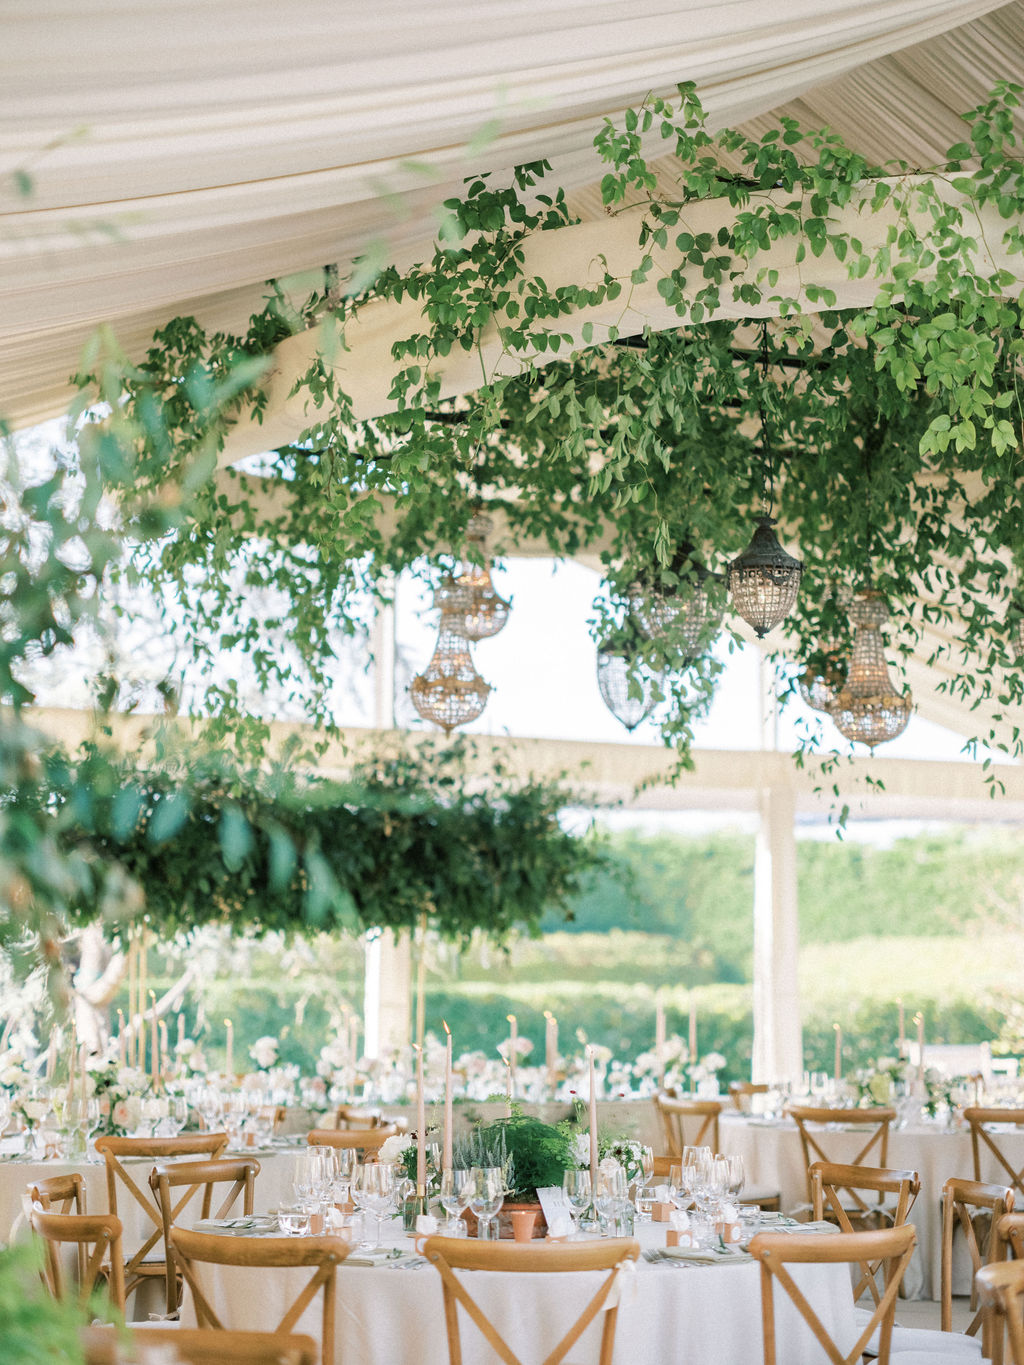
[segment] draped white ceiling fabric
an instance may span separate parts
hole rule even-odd
[[[193,312],[209,327],[236,327],[261,304],[265,280],[350,260],[376,238],[400,261],[428,254],[436,204],[462,175],[542,158],[551,160],[585,223],[601,220],[592,138],[602,118],[682,80],[694,80],[716,125],[758,121],[784,105],[816,126],[826,122],[876,156],[930,165],[957,136],[956,113],[983,95],[995,79],[1024,71],[1024,0],[776,0],[625,0],[452,0],[427,7],[404,0],[373,6],[306,0],[186,0],[171,6],[152,0],[7,0],[0,25],[0,415],[21,426],[62,411],[83,343],[98,324],[109,323],[127,352],[139,355],[160,323]],[[31,178],[29,194],[17,192],[18,171]]]

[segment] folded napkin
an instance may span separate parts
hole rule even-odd
[[[354,1251],[347,1256],[342,1264],[349,1266],[357,1266],[372,1267],[384,1264],[391,1260],[396,1260],[404,1254],[399,1248],[380,1247],[378,1248],[363,1248]]]
[[[221,1235],[246,1236],[276,1234],[279,1230],[277,1218],[273,1215],[249,1215],[227,1219],[214,1219],[200,1220],[193,1224],[193,1230]]]
[[[660,1251],[664,1258],[710,1265],[724,1265],[750,1262],[752,1258],[748,1253],[734,1249],[696,1248],[667,1246]]]

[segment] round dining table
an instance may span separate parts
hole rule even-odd
[[[707,1365],[711,1362],[757,1364],[763,1360],[760,1267],[748,1257],[724,1258],[720,1264],[638,1261],[635,1271],[624,1272],[614,1356],[615,1365]],[[335,1365],[449,1365],[440,1275],[414,1254],[414,1243],[395,1220],[385,1231],[384,1244],[404,1254],[382,1260],[357,1255],[338,1269],[335,1295]],[[570,1274],[471,1272],[470,1293],[522,1360],[542,1361],[603,1283],[606,1272],[579,1272]],[[224,1327],[273,1329],[311,1273],[308,1269],[257,1268],[193,1263],[202,1291]],[[848,1266],[807,1264],[793,1267],[795,1279],[830,1333],[849,1349],[857,1336]],[[789,1365],[820,1365],[823,1353],[787,1297],[776,1289],[777,1327],[781,1358]],[[463,1365],[491,1365],[495,1356],[473,1324],[462,1315]],[[573,1359],[596,1359],[601,1323],[592,1324],[573,1349]],[[641,1224],[636,1232],[642,1248],[649,1252],[666,1245],[664,1224]],[[293,1329],[320,1340],[321,1302],[316,1299]],[[194,1306],[187,1288],[182,1310],[182,1325],[196,1326]]]
[[[936,1299],[940,1294],[942,1188],[948,1177],[975,1178],[970,1130],[936,1123],[919,1123],[889,1130],[887,1167],[916,1170],[922,1185],[911,1215],[918,1236],[918,1268],[907,1280],[915,1298]],[[742,1155],[747,1179],[753,1185],[773,1185],[781,1191],[781,1208],[791,1212],[808,1203],[808,1187],[805,1162],[798,1129],[791,1119],[769,1119],[723,1113],[720,1123],[720,1145],[724,1153]],[[844,1131],[839,1127],[821,1130],[820,1143],[831,1161],[851,1162],[865,1143],[865,1129]],[[1018,1170],[1024,1165],[1024,1129],[1012,1129],[997,1138]],[[969,1292],[971,1273],[967,1253],[958,1240],[955,1245],[954,1292]],[[1008,1177],[991,1154],[983,1151],[982,1180],[1007,1185]],[[878,1164],[873,1156],[868,1164]]]

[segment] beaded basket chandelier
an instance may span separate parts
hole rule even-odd
[[[772,529],[776,522],[770,515],[762,515],[748,547],[739,557],[731,562],[728,572],[728,587],[736,611],[754,630],[759,640],[786,617],[795,603],[803,571],[803,563],[789,555],[779,543]]]
[[[459,617],[446,607],[446,595],[450,593],[450,577],[435,593],[434,605],[442,609],[438,639],[431,659],[424,671],[413,678],[409,688],[410,697],[417,712],[422,718],[439,726],[448,735],[456,727],[476,719],[485,708],[492,687],[476,673],[468,642],[457,627],[461,624]]]
[[[496,635],[506,624],[510,611],[510,603],[502,598],[493,586],[489,564],[484,545],[492,526],[491,519],[482,513],[476,513],[466,527],[466,541],[476,549],[480,562],[465,560],[457,577],[452,581],[447,603],[443,604],[452,616],[452,627],[469,640],[476,641]]]
[[[629,588],[630,613],[644,636],[653,641],[673,633],[684,644],[678,666],[686,669],[706,652],[720,629],[724,613],[724,599],[720,587],[721,579],[694,561],[688,560],[685,566],[678,569],[679,585],[673,590],[655,588],[638,581]]]
[[[805,703],[814,710],[829,713],[847,679],[847,665],[838,647],[831,646],[822,649],[815,659],[809,662],[797,680],[798,689]]]
[[[851,741],[864,743],[873,751],[878,744],[894,739],[907,727],[913,708],[911,691],[897,692],[890,679],[881,630],[888,618],[888,611],[878,591],[866,589],[855,594],[849,614],[854,634],[847,679],[828,711],[840,732]]]
[[[652,712],[660,698],[661,674],[640,662],[625,640],[610,636],[599,644],[597,652],[597,677],[600,694],[611,713],[631,732]]]

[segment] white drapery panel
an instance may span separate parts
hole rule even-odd
[[[0,60],[0,174],[23,170],[32,177],[32,195],[19,200],[4,180],[6,220],[0,235],[0,412],[22,424],[60,411],[82,344],[97,323],[110,322],[128,352],[137,355],[160,322],[193,311],[210,327],[235,327],[261,303],[264,280],[349,259],[377,237],[401,260],[425,255],[444,188],[466,174],[540,158],[554,160],[560,182],[578,190],[583,217],[599,214],[592,140],[600,119],[682,80],[695,80],[716,125],[742,122],[909,47],[917,54],[955,28],[965,34],[961,74],[970,91],[1022,69],[1013,52],[1020,7],[989,0],[821,0],[715,0],[711,3],[471,0],[428,8],[403,0],[375,7],[312,0],[163,4],[150,0],[97,0],[78,7],[19,0],[5,8]],[[491,140],[472,152],[466,145],[494,120]],[[949,109],[964,104],[954,79]],[[861,117],[871,127],[870,96]]]

